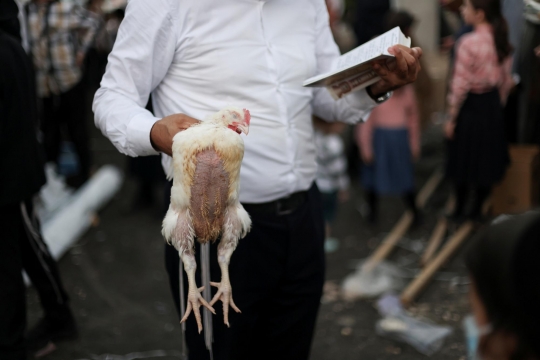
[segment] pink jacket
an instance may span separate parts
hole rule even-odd
[[[367,122],[357,125],[355,132],[356,140],[362,154],[372,156],[373,152],[372,141],[374,128],[397,129],[407,128],[409,131],[409,140],[411,151],[413,155],[419,154],[420,150],[420,133],[418,107],[415,93],[413,85],[408,85],[395,91],[392,97],[386,102],[375,108],[372,112]]]
[[[503,63],[499,63],[495,45],[492,27],[488,24],[484,24],[476,27],[474,31],[463,36],[458,43],[454,68],[454,72],[448,97],[448,113],[455,119],[459,111],[469,92],[479,94],[484,93],[494,88],[498,88],[500,93],[501,102],[505,104],[510,91],[514,84],[511,74],[512,62],[512,57],[508,57]]]

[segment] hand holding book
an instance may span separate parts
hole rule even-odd
[[[395,61],[380,60],[376,60],[373,65],[373,70],[381,79],[377,82],[369,87],[369,91],[376,96],[391,91],[415,81],[421,69],[420,60],[422,53],[421,48],[409,48],[402,45],[396,45],[387,50],[389,53],[395,56]]]
[[[380,95],[415,81],[420,69],[419,60],[423,51],[419,48],[410,48],[411,40],[402,33],[398,26],[384,34],[339,57],[334,65],[332,70],[310,78],[303,82],[306,87],[326,87],[334,99],[338,99],[351,92],[363,89],[370,86],[371,95]]]

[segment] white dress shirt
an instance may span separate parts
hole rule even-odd
[[[339,53],[329,27],[328,14],[324,0],[130,0],[99,90],[96,94],[93,106],[96,124],[121,152],[130,156],[157,155],[150,142],[150,130],[156,121],[171,114],[182,113],[201,120],[227,106],[232,105],[248,109],[252,115],[249,135],[245,138],[245,155],[242,163],[240,200],[245,203],[259,203],[272,201],[309,188],[314,181],[317,169],[312,113],[327,121],[343,121],[351,124],[367,118],[375,103],[363,90],[338,101],[333,100],[326,89],[303,88],[301,82],[310,77],[329,70]],[[155,116],[143,108],[151,92]],[[166,172],[170,174],[171,158],[163,154],[162,162]]]

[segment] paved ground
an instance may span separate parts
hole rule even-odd
[[[79,340],[60,344],[57,351],[46,357],[47,360],[87,359],[131,359],[135,357],[113,357],[102,354],[123,355],[142,351],[149,358],[167,354],[163,359],[178,359],[181,341],[179,327],[169,292],[166,274],[163,263],[163,241],[160,235],[161,214],[159,203],[154,209],[131,211],[135,187],[132,180],[127,179],[121,191],[100,214],[101,221],[78,241],[58,263],[79,325],[81,335]],[[411,347],[376,335],[374,329],[375,322],[379,317],[371,301],[348,303],[335,299],[329,294],[323,301],[314,340],[312,359],[416,359],[424,357]],[[335,234],[340,240],[340,249],[329,255],[327,277],[330,289],[352,271],[354,260],[365,258],[402,214],[403,206],[399,199],[385,199],[381,206],[383,212],[378,226],[370,226],[362,221],[356,208],[362,197],[356,185],[352,199],[342,207],[335,229]],[[454,329],[453,335],[447,339],[442,350],[434,355],[433,359],[464,359],[463,335],[460,329],[462,316],[467,313],[466,286],[456,286],[447,281],[434,281],[411,310],[439,323],[451,325]],[[434,130],[425,136],[424,157],[417,167],[418,184],[422,184],[437,166],[441,164],[443,152],[442,139]],[[438,209],[442,208],[448,189],[443,185],[429,204],[425,214],[424,224],[407,235],[408,239],[426,239],[436,220]],[[115,150],[110,143],[94,130],[92,144],[97,164],[113,163],[125,169],[126,159]],[[28,294],[29,324],[35,323],[41,314],[36,294],[31,288]],[[466,275],[460,255],[444,269],[449,277]],[[412,252],[399,248],[391,256],[392,261],[416,260]],[[154,349],[164,351],[151,353]],[[156,189],[157,200],[160,189]]]

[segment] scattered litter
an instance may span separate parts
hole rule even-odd
[[[398,258],[396,262],[398,266],[402,267],[406,267],[418,263],[418,258],[417,254],[413,253]]]
[[[421,353],[429,356],[440,350],[446,337],[451,334],[452,330],[450,327],[436,325],[431,323],[426,320],[419,320],[403,309],[399,298],[394,295],[386,295],[379,300],[377,304],[380,313],[383,318],[376,323],[376,332],[378,335],[405,342],[412,346]]]
[[[366,298],[373,298],[389,292],[401,290],[410,279],[414,279],[421,270],[418,266],[419,261],[419,256],[422,252],[423,247],[418,246],[423,240],[404,240],[405,246],[413,252],[409,254],[399,257],[395,263],[387,260],[382,261],[371,271],[365,270],[364,265],[370,259],[356,260],[350,260],[350,267],[355,269],[355,272],[347,276],[342,283],[342,294],[344,299],[349,301]],[[449,282],[448,288],[452,291],[458,291],[460,286],[465,286],[470,284],[470,279],[466,276],[459,276],[454,272],[438,272],[434,279],[438,281]]]
[[[403,279],[407,277],[407,271],[387,261],[382,261],[371,271],[365,271],[363,268],[363,263],[359,263],[355,272],[346,277],[342,285],[342,294],[344,299],[349,301],[364,298],[373,298],[390,291],[399,290],[405,285]]]
[[[80,360],[126,360],[145,359],[159,357],[174,357],[180,359],[185,359],[180,351],[171,350],[173,351],[159,350],[153,350],[155,351],[140,352],[136,352],[125,355],[106,354],[98,355],[91,355],[87,358],[77,359]]]
[[[325,253],[329,254],[332,253],[336,252],[339,248],[340,247],[340,243],[338,239],[337,238],[329,237],[327,238],[326,239],[324,245]]]
[[[333,281],[326,281],[323,287],[323,295],[321,301],[321,303],[326,304],[330,303],[335,302],[339,299],[340,292],[339,291],[339,286]]]
[[[400,241],[396,246],[406,250],[410,251],[415,254],[420,255],[423,253],[425,246],[425,241],[423,238],[414,240],[403,237]]]

